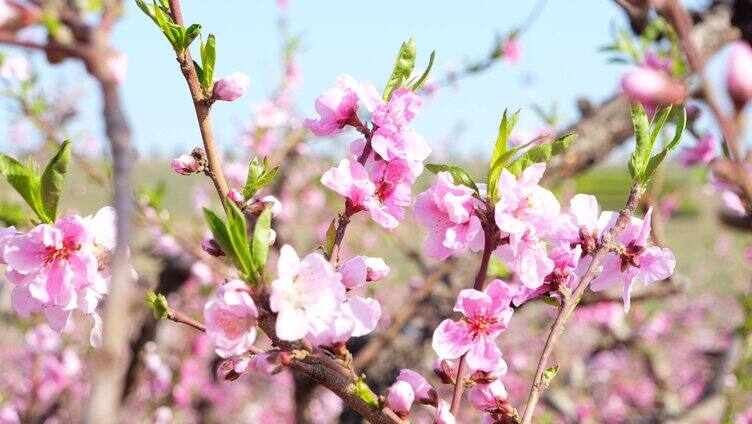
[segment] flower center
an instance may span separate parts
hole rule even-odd
[[[240,317],[223,310],[219,310],[217,314],[216,318],[220,327],[228,338],[235,339],[240,337],[249,331],[249,330],[253,325],[253,317],[247,316]]]
[[[467,322],[469,326],[471,338],[475,340],[481,337],[487,336],[489,328],[498,322],[497,318],[493,317],[485,316],[472,316],[470,317],[466,317]]]
[[[66,260],[75,252],[79,250],[81,246],[70,241],[64,240],[63,242],[63,246],[60,250],[53,247],[48,247],[44,255],[44,261],[46,265],[48,265],[57,260]]]
[[[625,272],[630,265],[636,268],[640,268],[640,264],[639,257],[645,250],[645,246],[639,246],[634,244],[634,242],[630,242],[623,250],[620,254],[621,262],[621,271]]]

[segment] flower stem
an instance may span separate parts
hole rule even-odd
[[[494,242],[494,235],[496,228],[493,219],[493,212],[491,208],[488,214],[491,218],[484,227],[484,246],[482,259],[475,281],[473,289],[480,291],[483,290],[491,255],[495,249]],[[456,378],[450,410],[453,415],[457,414],[461,401],[463,389],[463,377],[467,367],[465,359],[466,354],[460,357],[458,365]]]

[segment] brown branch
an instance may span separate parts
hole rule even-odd
[[[548,164],[543,180],[550,184],[575,175],[598,163],[633,135],[633,128],[628,112],[629,101],[622,95],[615,95],[594,108],[577,122],[559,133],[563,134],[573,133],[578,134],[578,138],[564,153],[553,158]],[[702,21],[692,29],[691,36],[697,43],[702,54],[708,56],[718,51],[727,43],[739,38],[739,31],[730,24],[731,14],[728,4],[718,4],[702,15]]]
[[[698,49],[692,33],[693,23],[690,15],[677,0],[661,1],[656,5],[659,12],[672,26],[676,31],[685,54],[695,74],[699,77],[703,94],[703,98],[714,116],[720,127],[724,137],[723,141],[736,165],[736,181],[743,194],[744,199],[748,207],[752,206],[752,182],[746,172],[741,143],[739,139],[739,130],[734,119],[723,112],[716,100],[705,75],[706,55]]]
[[[567,321],[592,281],[597,276],[600,264],[610,250],[605,242],[595,253],[589,268],[572,294],[564,300],[560,307],[547,338],[537,366],[533,383],[531,387],[524,414],[521,424],[531,424],[535,407],[544,389],[543,377],[548,360],[552,353],[559,336],[562,332]],[[606,234],[606,238],[616,238],[626,227],[639,202],[644,190],[638,183],[634,183],[625,207],[619,214],[613,228]]]
[[[211,179],[222,203],[226,197],[229,190],[222,169],[220,155],[214,137],[210,117],[210,110],[213,100],[207,96],[199,80],[190,52],[186,50],[183,54],[176,57],[189,89],[193,103],[208,162],[206,174]],[[169,0],[170,12],[175,22],[179,25],[184,25],[179,0]]]

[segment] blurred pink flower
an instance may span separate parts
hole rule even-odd
[[[258,316],[258,311],[254,302],[250,295],[250,291],[242,280],[231,280],[220,287],[214,297],[204,307],[204,319],[206,323],[208,337],[215,347],[215,352],[223,358],[240,355],[248,351],[255,341]]]
[[[414,392],[410,384],[404,381],[397,381],[386,391],[386,406],[392,409],[398,416],[404,420],[408,417],[410,408],[414,400],[415,396]]]
[[[682,150],[679,156],[679,160],[684,166],[689,167],[699,165],[708,165],[715,157],[718,143],[711,133],[707,133],[697,141],[697,142],[693,147]]]
[[[734,42],[731,47],[727,64],[726,81],[727,90],[737,110],[741,110],[752,97],[752,47],[744,40]]]
[[[503,42],[502,49],[503,57],[512,64],[516,65],[520,62],[522,53],[522,48],[520,42],[515,38],[509,38]]]

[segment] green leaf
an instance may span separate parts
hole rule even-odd
[[[409,79],[414,67],[416,55],[416,46],[414,37],[411,37],[410,39],[402,44],[395,61],[392,73],[385,87],[383,95],[384,101],[388,101],[395,90],[404,86],[407,80]]]
[[[11,226],[20,227],[28,223],[28,212],[25,211],[22,206],[16,203],[4,202],[0,202],[0,220],[6,227]]]
[[[633,103],[630,107],[631,115],[635,134],[636,146],[629,160],[628,167],[632,178],[638,180],[643,175],[652,150],[651,137],[648,118],[644,109],[641,105]]]
[[[216,40],[214,34],[209,34],[206,43],[201,45],[201,55],[203,72],[201,81],[203,88],[209,89],[213,87],[214,79],[214,73],[216,58]]]
[[[507,114],[507,110],[505,109],[502,116],[496,141],[494,147],[489,167],[489,171],[487,180],[488,194],[488,199],[495,199],[497,189],[498,181],[502,171],[511,157],[515,154],[518,149],[508,150],[508,139],[519,117],[519,110],[512,115],[510,119]]]
[[[326,243],[323,247],[324,257],[330,261],[333,250],[336,236],[336,219],[332,219],[332,220],[326,232]]]
[[[543,374],[542,383],[544,387],[548,387],[548,386],[552,380],[557,374],[560,368],[560,367],[557,363],[557,365],[546,369]]]
[[[524,169],[535,163],[544,163],[548,161],[553,157],[558,155],[568,148],[571,143],[578,137],[574,134],[567,134],[550,142],[532,147],[508,165],[509,171],[516,176],[520,175]]]
[[[59,200],[62,194],[68,166],[71,156],[71,143],[67,139],[61,146],[57,153],[49,161],[41,177],[41,194],[43,206],[46,214],[52,221],[56,220]]]
[[[146,302],[148,307],[153,310],[155,319],[163,319],[168,317],[169,306],[166,297],[162,294],[158,294],[150,290],[146,291]]]
[[[34,171],[31,165],[27,167],[15,159],[7,155],[0,153],[0,173],[27,203],[41,221],[45,223],[50,223],[53,221],[46,215],[41,199],[39,183],[39,178]]]
[[[676,111],[676,126],[673,138],[663,149],[650,159],[643,174],[640,178],[640,182],[642,185],[646,185],[655,173],[662,162],[670,151],[671,151],[677,147],[682,137],[686,124],[686,111],[683,107]]]
[[[192,24],[186,29],[184,34],[182,46],[184,50],[188,48],[193,41],[200,35],[201,25],[197,24]]]
[[[455,184],[460,184],[470,188],[477,193],[479,193],[478,187],[466,171],[460,167],[446,164],[426,164],[425,166],[431,173],[437,174],[440,172],[449,172],[452,176]]]
[[[210,230],[214,238],[228,257],[235,262],[237,262],[237,258],[231,241],[227,227],[220,217],[218,216],[212,211],[206,208],[203,208],[204,215]]]
[[[352,391],[353,394],[358,397],[371,407],[377,409],[379,408],[379,402],[378,398],[375,393],[371,390],[362,378],[356,380],[353,386]]]
[[[227,215],[227,230],[231,244],[237,260],[237,265],[240,271],[246,276],[254,275],[256,271],[250,250],[247,233],[247,224],[245,216],[238,206],[232,200],[225,199],[225,208]]]
[[[249,166],[246,182],[243,189],[243,193],[245,200],[248,200],[256,194],[260,190],[271,182],[277,172],[279,167],[268,169],[268,163],[265,157],[261,166],[259,163],[258,158],[254,157]]]
[[[194,60],[193,63],[194,63],[194,67],[196,71],[199,82],[202,82],[204,79],[204,73],[202,68],[199,63]],[[203,82],[202,85],[203,87]]]
[[[425,70],[418,80],[410,87],[414,91],[420,90],[422,88],[431,72],[435,59],[435,51],[432,51],[429,58],[429,62]]]
[[[257,219],[254,229],[251,245],[251,253],[255,270],[262,275],[267,261],[269,246],[271,223],[271,209],[268,205]]]

